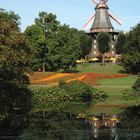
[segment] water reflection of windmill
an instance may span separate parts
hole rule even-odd
[[[100,0],[98,3],[96,0],[92,0],[96,5],[95,9],[95,13],[92,16],[84,26],[83,29],[85,29],[88,24],[92,21],[93,18],[94,20],[89,32],[88,32],[93,38],[92,49],[90,54],[90,58],[93,57],[97,56],[99,55],[96,45],[96,38],[98,33],[101,32],[107,32],[111,35],[112,39],[111,49],[109,53],[108,52],[108,57],[115,57],[116,54],[115,53],[114,42],[116,38],[116,35],[120,34],[119,33],[118,31],[114,30],[114,26],[113,28],[110,18],[113,18],[111,19],[115,20],[120,26],[122,23],[123,22],[116,17],[110,12],[109,11],[108,12],[109,8],[107,4],[107,0]]]

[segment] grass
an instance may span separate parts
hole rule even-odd
[[[100,63],[89,63],[91,64],[87,64],[87,66],[82,65],[78,65],[76,70],[80,72],[85,73],[91,72],[95,73],[110,74],[115,74],[119,73],[119,72],[124,70],[120,65],[112,64],[113,63],[108,63],[104,66],[101,66]]]
[[[123,78],[119,78],[103,79],[98,81],[98,84],[101,86],[97,86],[95,87],[106,92],[108,95],[109,96],[105,102],[101,102],[96,104],[94,103],[93,103],[88,107],[87,108],[85,112],[87,114],[101,113],[116,114],[122,112],[125,107],[130,106],[135,104],[135,102],[133,101],[126,101],[122,99],[121,91],[127,88],[130,88],[134,83],[138,76],[130,75],[130,76]],[[74,78],[82,74],[87,73],[98,73],[111,75],[112,74],[118,74],[122,71],[124,71],[122,67],[118,65],[109,63],[104,66],[100,66],[100,64],[95,64],[91,63],[93,64],[87,64],[86,66],[82,65],[78,65],[76,70],[80,72],[74,74],[74,76],[71,76]],[[52,75],[56,73],[44,73],[42,77],[41,74],[42,73],[37,73],[36,78],[43,78],[47,76],[51,76]],[[45,87],[45,84],[44,86],[42,85],[37,86],[29,85],[30,89],[37,89],[41,87]],[[65,80],[67,80],[70,78],[68,77],[64,77]],[[84,106],[81,106],[81,110],[84,109]]]
[[[95,87],[106,92],[108,95],[109,96],[105,102],[100,102],[96,104],[92,103],[88,109],[87,108],[86,114],[90,114],[88,115],[95,114],[105,113],[110,114],[117,114],[121,112],[128,106],[135,105],[135,102],[133,101],[127,101],[123,99],[122,100],[122,96],[121,91],[125,89],[126,87],[123,86],[110,87],[112,86],[109,87],[105,86],[97,86],[99,87]],[[127,88],[129,88],[132,86],[128,86]]]
[[[129,77],[119,78],[106,79],[98,80],[100,81],[96,82],[102,86],[132,86],[138,77],[139,76],[134,76],[130,75]]]

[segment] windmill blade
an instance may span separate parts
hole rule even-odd
[[[98,4],[96,0],[92,0],[94,4],[98,5],[96,4]]]
[[[83,27],[82,29],[84,29],[90,22],[94,17],[95,15],[94,13],[92,16],[88,21]]]
[[[114,20],[120,25],[124,24],[123,23],[123,22],[111,13],[109,11],[109,16]]]

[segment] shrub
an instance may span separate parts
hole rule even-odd
[[[140,76],[135,82],[133,86],[132,85],[132,89],[136,91],[140,91]]]
[[[33,104],[33,108],[36,109],[41,109],[49,111],[49,110],[53,111],[51,110],[58,110],[65,107],[69,102],[71,100],[70,95],[68,92],[63,89],[61,89],[58,87],[47,87],[45,88],[41,88],[37,90],[33,90],[33,101],[32,99]]]
[[[108,96],[105,92],[94,88],[92,89],[93,93],[93,99],[96,101],[105,101]]]
[[[71,82],[63,85],[60,87],[64,89],[69,92],[70,92],[72,98],[75,99],[84,99],[82,100],[87,101],[92,100],[92,92],[91,87],[84,83],[79,81],[73,81]]]

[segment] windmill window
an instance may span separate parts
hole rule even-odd
[[[94,51],[94,55],[96,55],[96,51]]]
[[[96,45],[94,45],[94,49],[96,49]]]
[[[112,53],[113,54],[115,54],[113,50]]]

